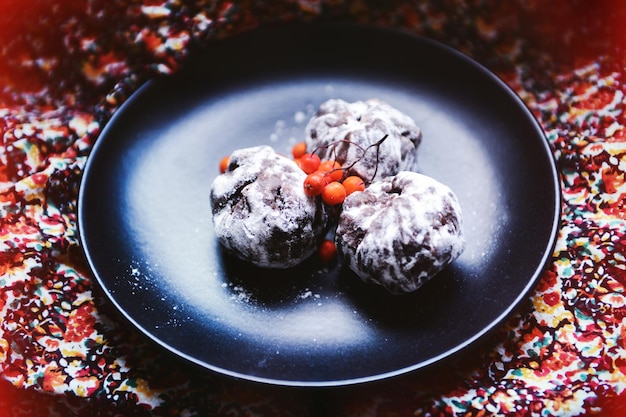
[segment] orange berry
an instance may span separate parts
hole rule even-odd
[[[300,167],[305,173],[310,174],[318,170],[321,162],[320,158],[314,154],[307,153],[303,155],[303,156],[299,158],[300,162]]]
[[[330,263],[335,259],[337,252],[335,244],[332,240],[323,240],[318,249],[318,255],[320,259],[323,263]]]
[[[303,185],[305,194],[312,197],[320,195],[322,191],[325,187],[327,183],[326,179],[322,173],[318,172],[315,172],[308,175],[305,179]]]
[[[357,191],[364,191],[365,187],[364,181],[358,176],[348,176],[342,183],[346,190],[346,195],[349,195]]]
[[[219,167],[220,173],[225,173],[228,167],[230,161],[230,157],[229,156],[225,156],[220,160]]]
[[[294,145],[292,149],[292,154],[294,158],[294,159],[298,159],[302,157],[306,152],[307,146],[305,142],[299,142]]]
[[[332,181],[338,181],[342,179],[343,173],[341,166],[337,161],[329,160],[325,160],[320,163],[318,170],[322,172],[327,173]]]
[[[346,191],[343,185],[336,181],[334,181],[329,183],[322,189],[321,193],[323,201],[327,204],[332,206],[340,204],[345,200],[346,195]]]

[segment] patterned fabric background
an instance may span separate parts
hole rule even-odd
[[[620,1],[450,0],[426,1],[327,0],[243,1],[148,1],[70,0],[57,2],[5,0],[0,15],[0,295],[0,409],[14,416],[46,415],[279,416],[339,415],[348,416],[483,416],[487,415],[546,416],[617,415],[626,395],[626,132],[624,63],[620,25],[626,15]],[[563,224],[551,263],[528,302],[468,360],[438,368],[426,375],[409,375],[380,383],[331,390],[287,389],[235,381],[199,371],[165,353],[125,323],[106,300],[87,269],[77,238],[76,206],[80,176],[90,150],[108,119],[141,83],[157,75],[174,73],[192,50],[212,40],[271,23],[318,19],[337,19],[401,28],[440,40],[468,54],[497,73],[522,97],[544,128],[562,176]]]

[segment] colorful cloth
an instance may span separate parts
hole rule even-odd
[[[198,415],[251,416],[255,415],[436,416],[551,416],[616,415],[626,393],[626,136],[624,60],[617,39],[620,19],[626,16],[618,2],[540,1],[455,0],[378,2],[374,0],[194,1],[114,1],[94,0],[22,3],[10,0],[0,21],[0,132],[0,381],[0,409],[10,409],[13,415]],[[109,118],[142,82],[156,75],[176,72],[191,50],[207,42],[273,22],[336,19],[400,28],[440,40],[477,59],[501,76],[522,98],[543,126],[560,171],[564,201],[562,226],[552,260],[531,297],[494,336],[468,358],[430,371],[365,385],[327,390],[284,388],[237,381],[199,370],[163,351],[126,323],[107,301],[85,264],[77,236],[76,204],[81,173],[93,145]]]

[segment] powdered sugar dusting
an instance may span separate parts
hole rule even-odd
[[[211,188],[211,202],[216,236],[223,245],[238,257],[261,267],[284,268],[298,264],[314,252],[318,242],[325,232],[327,217],[324,207],[320,201],[305,194],[302,186],[306,175],[293,161],[286,157],[279,155],[269,146],[257,146],[236,151],[232,153],[227,171],[215,179]]]
[[[335,159],[345,166],[358,161],[350,171],[350,175],[357,175],[366,180],[378,180],[405,170],[415,170],[417,162],[417,148],[421,141],[421,130],[410,117],[382,101],[375,99],[350,103],[339,99],[332,99],[323,103],[316,114],[306,126],[306,142],[309,149],[319,148],[317,152],[322,159]],[[377,148],[364,149],[386,138]]]
[[[448,187],[425,175],[404,171],[395,176],[373,183],[363,193],[355,193],[347,198],[340,218],[336,238],[338,249],[350,267],[364,280],[382,285],[392,292],[410,292],[418,288],[463,252],[465,243],[463,238],[461,208],[455,195]]]

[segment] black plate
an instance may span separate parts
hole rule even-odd
[[[349,25],[305,24],[263,29],[216,43],[197,53],[177,75],[147,82],[114,116],[99,137],[86,166],[79,203],[80,236],[92,271],[114,304],[136,326],[162,346],[206,368],[242,378],[278,384],[320,386],[349,384],[394,376],[441,361],[478,340],[505,319],[533,287],[553,249],[560,213],[559,184],[551,152],[541,129],[518,97],[494,75],[465,56],[434,42],[399,32]],[[445,183],[458,194],[464,213],[467,249],[457,261],[416,293],[398,297],[365,285],[340,266],[324,271],[314,260],[285,272],[259,270],[225,256],[214,239],[208,192],[221,158],[235,149],[267,143],[288,154],[293,143],[303,139],[304,126],[319,104],[332,97],[350,101],[378,97],[413,117],[425,134],[420,152],[420,171]]]

